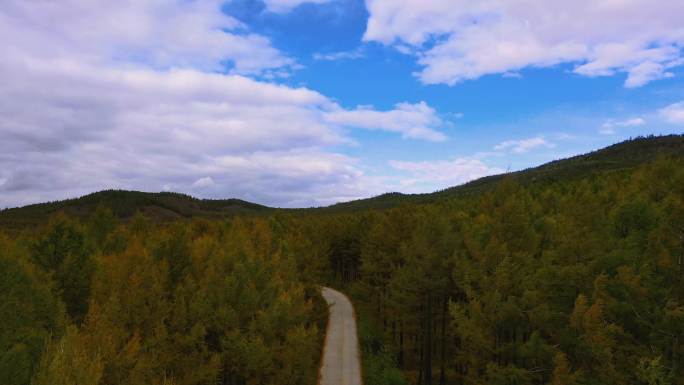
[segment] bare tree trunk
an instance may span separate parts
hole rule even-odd
[[[679,337],[676,333],[673,337],[672,356],[672,367],[671,371],[673,376],[677,375],[678,366],[677,368],[678,361],[677,350],[679,347]]]
[[[424,361],[424,365],[425,385],[432,385],[432,332],[433,328],[432,321],[432,298],[428,294],[427,299],[426,328],[426,335],[424,347],[425,354]]]
[[[672,356],[672,371],[673,376],[676,376],[678,368],[678,358],[677,351],[679,347],[679,335],[675,334],[673,337]],[[680,240],[681,244],[679,258],[678,257],[679,276],[680,286],[683,278],[684,266],[684,229],[680,229]]]
[[[392,339],[393,343],[396,343],[396,331],[397,333],[396,326],[396,320],[393,320],[391,324],[392,326]]]
[[[399,340],[399,351],[398,364],[400,368],[404,368],[404,334],[403,321],[400,321]]]
[[[680,242],[681,244],[679,257],[678,261],[679,271],[679,277],[680,281],[681,281],[684,270],[684,231],[680,232]]]
[[[418,384],[419,385],[423,385],[424,362],[424,341],[420,341],[420,350],[419,357],[420,355],[419,363]],[[423,333],[420,334],[424,334],[424,331]]]
[[[445,385],[446,380],[445,377],[445,370],[446,332],[446,327],[447,311],[448,301],[445,295],[443,299],[442,313],[441,336],[441,356],[440,379],[440,385]]]

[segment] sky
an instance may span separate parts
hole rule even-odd
[[[319,206],[396,191],[407,193],[430,192],[488,175],[523,169],[603,147],[638,135],[684,133],[684,2],[680,0],[430,0],[57,0],[2,0],[0,10],[0,208],[70,198],[105,189],[181,192],[203,198],[238,198],[278,207]]]

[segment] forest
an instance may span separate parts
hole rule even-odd
[[[315,384],[328,312],[317,288],[323,283],[348,293],[357,309],[365,384],[472,385],[608,385],[613,384],[684,385],[684,158],[680,152],[665,152],[625,167],[573,168],[571,173],[554,173],[558,165],[530,174],[504,176],[467,194],[443,194],[434,199],[392,199],[393,204],[376,207],[367,202],[356,203],[353,210],[259,210],[257,214],[234,214],[219,218],[186,217],[160,221],[139,212],[124,219],[102,203],[87,214],[51,212],[49,218],[26,227],[8,226],[0,235],[0,384]]]
[[[317,265],[297,259],[294,244],[303,245],[271,220],[245,220],[238,218],[223,222],[200,220],[161,227],[154,225],[141,215],[136,215],[127,223],[119,223],[109,210],[101,208],[84,224],[59,214],[37,231],[31,230],[14,237],[0,236],[0,347],[0,384],[66,384],[316,384],[322,337],[327,315],[316,285]]]

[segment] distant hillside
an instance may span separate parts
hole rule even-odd
[[[268,207],[236,199],[212,200],[195,198],[184,194],[168,192],[155,193],[118,190],[105,190],[74,199],[32,205],[0,211],[0,226],[20,227],[40,222],[56,212],[63,212],[69,215],[82,218],[87,217],[99,206],[107,207],[113,211],[114,215],[122,219],[128,219],[138,212],[155,220],[164,221],[195,217],[208,218],[219,218],[232,215],[251,214],[261,213],[270,210]]]
[[[484,192],[492,188],[505,177],[510,177],[522,184],[537,183],[551,183],[555,181],[570,180],[589,176],[594,173],[623,170],[632,168],[653,160],[659,156],[671,156],[684,158],[684,135],[638,137],[589,153],[551,162],[540,166],[510,173],[484,177],[464,184],[428,194],[412,194],[390,193],[371,198],[336,204],[328,207],[317,209],[321,211],[351,211],[364,209],[385,208],[393,207],[405,203],[424,203],[433,202],[437,200]]]
[[[659,156],[671,156],[684,158],[684,135],[640,137],[613,145],[590,153],[548,163],[541,166],[511,173],[486,177],[458,186],[427,194],[412,194],[388,193],[376,197],[337,204],[321,208],[286,210],[280,211],[325,213],[389,208],[408,203],[427,203],[460,196],[481,193],[492,188],[505,177],[513,178],[522,184],[537,183],[548,183],[585,177],[594,173],[624,170],[632,168],[652,160]],[[126,219],[139,212],[155,220],[164,221],[197,217],[213,219],[234,215],[257,214],[266,214],[277,210],[265,206],[236,199],[211,200],[199,199],[183,194],[166,192],[158,193],[112,190],[106,190],[75,199],[33,205],[0,211],[0,226],[21,227],[41,222],[53,213],[61,211],[82,218],[87,216],[99,206],[109,207],[119,218]]]

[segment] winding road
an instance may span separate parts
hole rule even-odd
[[[330,313],[319,380],[319,385],[362,385],[355,312],[351,303],[345,295],[331,288],[323,287],[322,292],[323,297],[330,306]]]

